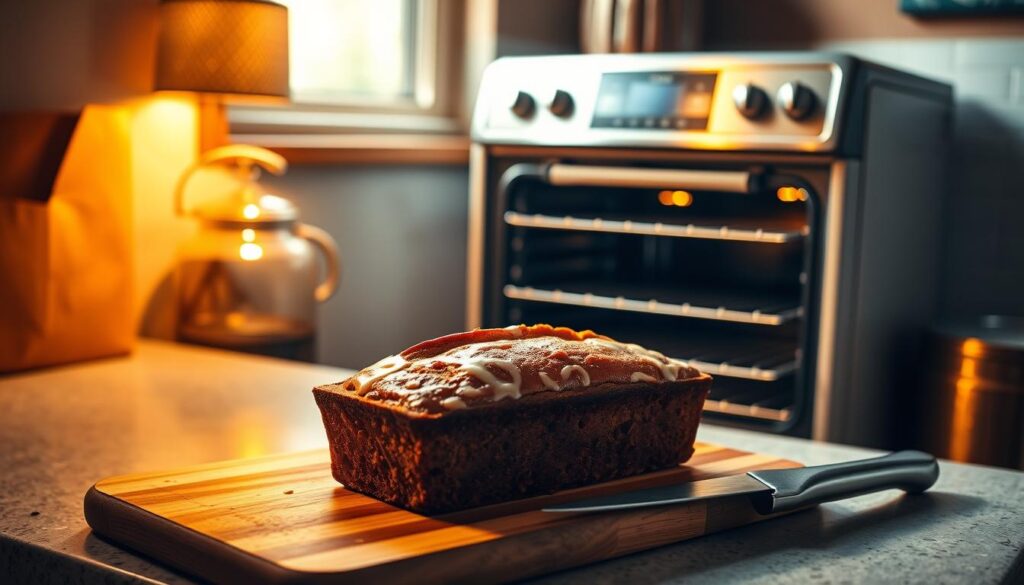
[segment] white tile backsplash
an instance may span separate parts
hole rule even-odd
[[[881,64],[895,67],[898,63],[898,54],[902,45],[901,41],[874,40],[869,42],[853,40],[849,41],[841,41],[826,43],[815,47],[822,50],[850,53],[865,59],[877,62]],[[950,62],[952,58],[952,49],[950,48],[948,58]]]
[[[989,65],[980,65],[972,68],[957,68],[953,80],[956,90],[957,99],[981,98],[994,101],[998,103],[1010,103],[1010,88],[1011,70],[1005,67],[997,67]]]
[[[955,41],[955,62],[957,66],[993,65],[998,64],[1007,66],[1018,65],[1024,63],[1024,40],[1017,38],[1009,38],[1005,39],[960,39]]]
[[[948,315],[1010,314],[1024,316],[1024,200],[1024,38],[998,39],[853,40],[823,44],[814,48],[847,52],[878,63],[947,82],[954,86],[956,105],[954,116],[953,174],[945,208],[947,237],[944,250],[943,311]]]
[[[1015,105],[1024,105],[1024,67],[1015,67],[1011,70],[1010,79],[1010,102]]]
[[[1007,69],[1024,66],[1024,39],[942,39],[906,40],[894,39],[848,40],[823,43],[814,48],[847,52],[894,67],[928,70],[944,73],[949,73],[957,69],[967,70],[979,66],[998,66]]]
[[[954,44],[944,40],[926,40],[913,42],[897,41],[890,44],[895,45],[895,52],[898,59],[898,63],[901,67],[913,70],[932,71],[945,74],[950,72],[953,68],[954,58]]]
[[[864,44],[880,44],[879,48],[873,51],[876,61],[889,66],[946,82],[952,82],[955,74],[954,59],[954,45],[946,41],[921,41],[910,43],[903,41],[878,41]]]
[[[852,40],[825,43],[815,47],[824,50],[846,52],[874,62],[951,83],[956,87],[958,95],[969,96],[981,96],[1005,102],[1010,100],[1014,81],[1014,72],[1024,68],[1024,39],[950,39],[940,40],[931,39],[927,40]]]

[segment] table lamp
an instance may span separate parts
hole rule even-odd
[[[289,94],[288,15],[286,6],[265,0],[162,0],[160,7],[160,23],[155,80],[155,90],[196,92],[200,94],[200,149],[204,151],[221,143],[227,132],[223,106],[224,102],[287,101]]]

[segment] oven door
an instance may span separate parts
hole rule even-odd
[[[711,419],[784,432],[794,426],[807,409],[812,370],[813,326],[818,196],[808,182],[797,176],[778,176],[758,168],[666,168],[635,163],[628,165],[523,162],[505,167],[488,200],[482,313],[484,326],[542,322],[596,331],[617,339],[640,344],[685,361],[716,378],[705,411]]]

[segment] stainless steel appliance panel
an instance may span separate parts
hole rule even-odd
[[[717,376],[705,412],[719,422],[841,442],[887,447],[901,422],[895,410],[921,349],[916,334],[925,329],[935,310],[936,255],[951,98],[949,86],[840,55],[817,53],[593,55],[498,60],[486,73],[474,117],[471,174],[467,325],[494,326],[516,321],[546,321],[591,328],[659,349]]]

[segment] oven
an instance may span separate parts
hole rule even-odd
[[[738,55],[597,55],[501,59],[485,72],[473,120],[467,322],[472,327],[544,322],[597,331],[620,340],[639,343],[688,362],[715,377],[704,418],[725,424],[870,446],[891,447],[904,416],[903,400],[911,391],[921,335],[935,312],[944,158],[949,135],[950,87],[841,55],[798,53]]]

